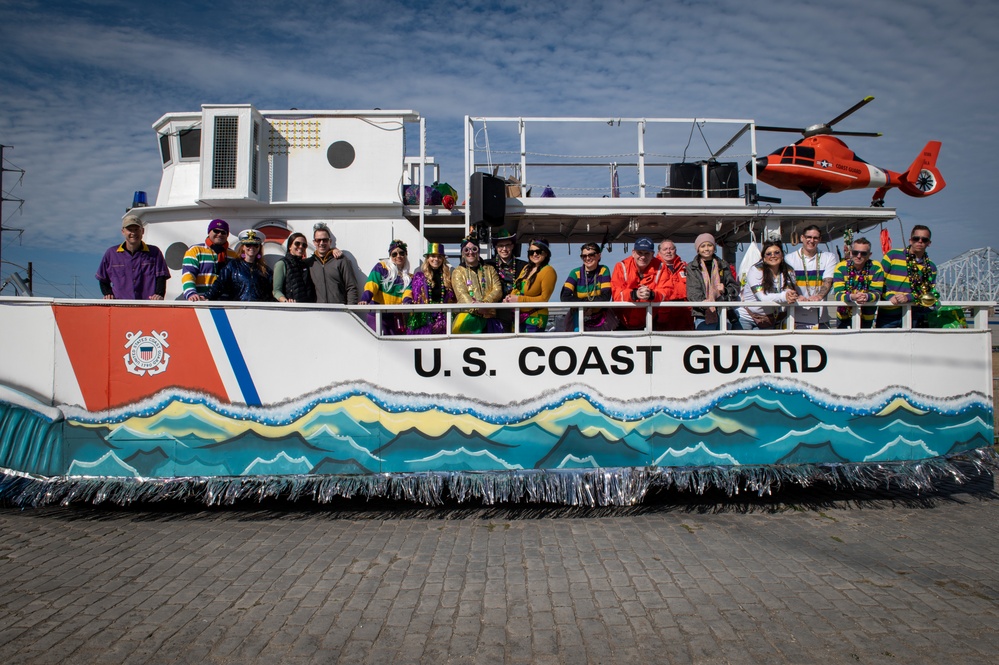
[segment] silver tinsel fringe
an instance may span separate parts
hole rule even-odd
[[[355,499],[383,498],[433,506],[450,499],[462,503],[478,500],[485,505],[524,502],[586,507],[634,505],[642,501],[650,489],[673,489],[700,495],[714,488],[732,497],[744,492],[764,497],[786,485],[805,487],[821,482],[836,489],[849,488],[872,490],[894,488],[928,493],[939,479],[961,484],[969,478],[957,463],[979,475],[999,471],[999,455],[992,446],[955,455],[909,462],[739,467],[664,467],[478,472],[435,472],[361,475],[333,475],[149,478],[109,477],[40,477],[0,468],[0,502],[22,508],[80,503],[125,505],[167,501],[183,501],[215,506],[270,499],[327,504],[338,498]]]

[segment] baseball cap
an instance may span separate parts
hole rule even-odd
[[[642,251],[655,252],[655,245],[651,239],[647,237],[642,237],[637,239],[633,248],[637,251]]]

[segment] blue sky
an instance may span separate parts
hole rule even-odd
[[[762,124],[803,126],[831,119],[867,94],[877,99],[838,127],[843,130],[883,131],[883,138],[848,140],[860,156],[881,167],[903,170],[929,138],[944,142],[938,166],[949,184],[941,194],[921,200],[889,193],[905,227],[924,222],[935,231],[930,254],[938,263],[972,248],[999,244],[992,198],[999,142],[993,120],[999,94],[999,4],[984,1],[764,0],[755,3],[724,0],[639,2],[399,2],[391,0],[250,2],[67,2],[6,0],[0,4],[0,142],[11,146],[5,166],[25,169],[22,186],[13,186],[17,174],[5,173],[6,195],[26,199],[22,211],[5,202],[3,226],[25,231],[3,233],[2,277],[33,261],[37,294],[98,296],[94,274],[103,249],[119,240],[118,223],[135,190],[146,190],[153,201],[161,173],[153,122],[165,112],[198,110],[202,103],[252,103],[258,108],[398,108],[415,110],[427,118],[429,151],[443,164],[443,180],[461,183],[463,115],[520,115],[752,118]],[[867,205],[869,191],[826,196],[824,204]],[[759,134],[761,154],[792,141],[794,135]],[[760,186],[761,192],[801,204],[805,195]],[[902,242],[898,224],[892,223],[895,244]]]

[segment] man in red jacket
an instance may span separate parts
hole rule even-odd
[[[615,265],[612,277],[612,288],[613,300],[619,302],[634,302],[638,303],[661,302],[672,299],[673,294],[668,280],[669,272],[655,253],[655,244],[647,237],[641,237],[636,241],[631,255]],[[619,329],[630,330],[645,330],[647,308],[625,308],[615,310],[619,317]]]
[[[678,255],[675,243],[667,238],[660,243],[658,257],[666,268],[668,275],[667,279],[672,293],[671,301],[686,301],[686,263]],[[666,308],[656,309],[655,330],[694,330],[692,313],[689,307]]]

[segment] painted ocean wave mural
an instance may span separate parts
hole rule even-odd
[[[0,401],[0,467],[47,476],[147,478],[459,473],[616,468],[740,467],[766,465],[823,465],[906,462],[947,456],[992,445],[992,405],[990,397],[975,392],[949,398],[922,396],[897,386],[868,396],[837,396],[789,378],[745,378],[712,392],[681,399],[624,402],[603,396],[588,386],[572,386],[519,403],[495,405],[443,396],[388,391],[362,383],[343,384],[275,407],[232,406],[198,393],[171,390],[125,408],[97,413],[67,406],[57,413],[24,397]]]

